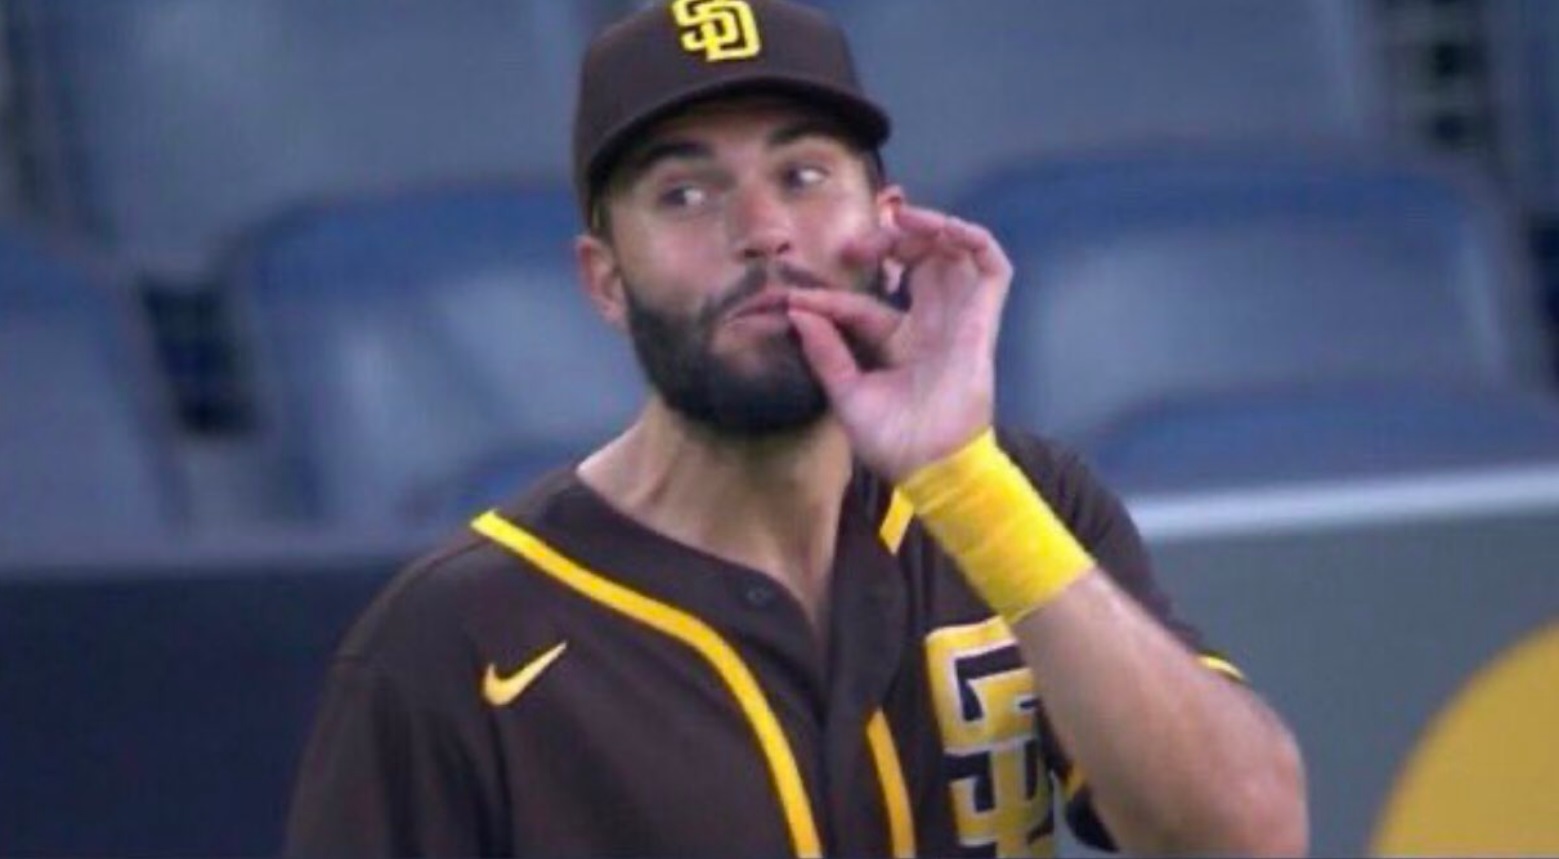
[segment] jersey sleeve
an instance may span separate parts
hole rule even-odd
[[[1061,447],[1024,434],[1003,432],[998,435],[999,442],[1110,578],[1204,662],[1208,668],[1243,683],[1243,677],[1226,655],[1208,646],[1200,630],[1176,614],[1171,598],[1156,581],[1148,551],[1136,526],[1121,500],[1095,477],[1078,455]],[[1041,725],[1046,761],[1063,788],[1066,818],[1074,834],[1084,842],[1104,850],[1115,850],[1114,842],[1093,809],[1085,774],[1075,768],[1047,725]]]
[[[472,753],[445,714],[414,700],[382,671],[356,659],[341,659],[332,668],[314,730],[304,752],[287,825],[285,855],[293,856],[491,855],[494,846],[487,841],[492,830]]]

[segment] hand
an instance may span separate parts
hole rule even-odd
[[[985,229],[933,211],[905,206],[899,210],[895,225],[854,243],[846,252],[848,261],[871,267],[893,259],[905,268],[912,308],[903,313],[861,293],[798,289],[789,294],[788,315],[799,333],[804,350],[856,452],[868,466],[895,484],[922,466],[950,455],[992,424],[994,405],[995,350],[1001,313],[1012,277],[1012,265],[992,235]],[[863,369],[845,342],[846,333],[881,356],[881,367]]]

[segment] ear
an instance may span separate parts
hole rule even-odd
[[[907,198],[902,186],[895,184],[888,184],[875,193],[875,202],[879,226],[887,227],[896,225],[898,211],[906,204]]]
[[[585,234],[576,237],[574,249],[580,282],[587,297],[596,310],[609,324],[620,330],[626,330],[627,309],[623,282],[615,251],[607,241],[595,235]]]
[[[896,227],[899,210],[907,203],[907,197],[901,185],[889,184],[875,194],[878,227]],[[890,258],[882,263],[886,279],[886,290],[890,296],[898,293],[904,282],[904,266],[896,260]]]

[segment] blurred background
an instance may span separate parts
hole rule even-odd
[[[575,287],[568,241],[580,228],[567,183],[568,134],[578,55],[593,30],[638,4],[623,0],[0,0],[0,854],[257,855],[276,851],[290,782],[329,653],[349,621],[400,564],[522,482],[600,443],[634,413],[642,386],[626,348],[588,310]],[[1315,850],[1321,854],[1559,852],[1559,394],[1559,1],[1493,0],[827,0],[852,37],[863,76],[896,118],[888,170],[914,197],[992,226],[1019,266],[1001,352],[1001,415],[1075,446],[1127,499],[1179,604],[1291,720],[1309,757]]]

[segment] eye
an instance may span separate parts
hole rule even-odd
[[[688,183],[684,183],[668,187],[660,191],[656,198],[657,204],[662,207],[672,209],[690,209],[699,207],[707,202],[710,195],[707,189],[699,185]]]
[[[788,186],[794,189],[804,189],[816,186],[827,180],[829,173],[825,168],[810,164],[803,164],[791,167],[787,170],[785,179]]]

